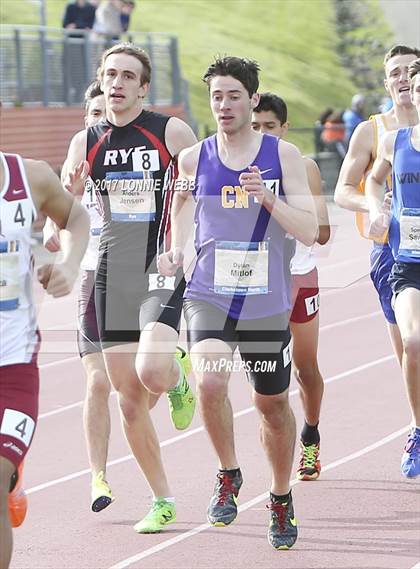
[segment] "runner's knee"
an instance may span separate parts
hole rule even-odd
[[[418,331],[414,332],[413,333],[405,335],[402,338],[403,350],[407,358],[413,361],[420,361],[420,337]]]
[[[166,364],[163,365],[158,362],[146,362],[137,366],[137,372],[141,382],[148,391],[155,394],[159,394],[167,390],[167,380],[169,372],[170,371]]]
[[[300,386],[304,386],[307,384],[311,384],[315,383],[322,382],[317,362],[305,362],[305,365],[294,366],[293,373],[296,380]]]
[[[287,414],[290,408],[288,396],[288,390],[278,395],[263,395],[254,391],[253,396],[254,405],[266,421],[270,423],[274,421],[276,422]]]
[[[88,380],[87,393],[90,398],[95,398],[108,399],[111,389],[111,385],[107,375],[105,371],[100,369],[92,369],[88,375]]]
[[[199,398],[203,402],[223,399],[227,396],[228,376],[224,373],[208,372],[199,376],[197,382],[197,390]]]
[[[119,386],[118,393],[118,399],[121,412],[126,422],[130,423],[136,420],[138,416],[144,412],[148,412],[149,396],[148,392],[143,388],[139,381],[136,383],[124,384]]]

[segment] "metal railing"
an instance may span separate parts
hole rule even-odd
[[[104,38],[98,38],[83,30],[68,30],[36,26],[23,26],[3,25],[0,32],[0,97],[3,103],[19,106],[24,104],[57,105],[81,105],[86,87],[95,77],[102,52],[118,41]],[[121,41],[129,41],[146,50],[151,60],[153,72],[149,95],[145,102],[154,105],[171,105],[188,104],[184,82],[181,76],[178,53],[178,42],[176,36],[160,33],[128,33],[121,36]],[[75,33],[81,37],[73,37]]]
[[[290,128],[288,132],[292,135],[296,144],[300,147],[300,142],[305,141],[305,147],[313,147],[313,152],[307,155],[315,161],[320,169],[321,177],[323,181],[323,189],[326,196],[333,196],[343,159],[333,144],[325,144],[321,138],[322,127],[315,125],[312,127],[300,127]]]

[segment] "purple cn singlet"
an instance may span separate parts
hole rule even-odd
[[[196,225],[195,242],[197,262],[185,292],[185,298],[206,301],[223,310],[232,318],[248,320],[267,317],[285,312],[290,309],[289,254],[285,250],[285,231],[270,215],[266,208],[262,206],[240,186],[239,175],[247,170],[235,171],[225,166],[219,158],[216,135],[202,141],[194,194],[196,204],[195,221]],[[267,188],[274,192],[277,197],[284,197],[282,182],[282,172],[278,152],[278,138],[263,134],[261,146],[252,165],[257,165]]]

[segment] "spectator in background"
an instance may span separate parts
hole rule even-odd
[[[324,129],[324,126],[327,119],[333,112],[333,108],[327,107],[321,114],[315,123],[314,133],[315,139],[315,147],[316,153],[318,153],[326,150],[325,145],[323,141],[321,136]]]
[[[337,153],[342,161],[346,153],[346,148],[345,137],[346,131],[343,116],[343,111],[337,110],[331,113],[327,118],[324,124],[324,128],[321,134],[321,139],[325,146],[326,150]]]
[[[93,30],[98,37],[105,37],[107,41],[117,41],[123,31],[121,20],[122,3],[121,0],[103,0],[96,9],[95,20]]]
[[[92,30],[95,18],[95,12],[96,8],[86,0],[76,0],[76,1],[67,5],[63,19],[63,28],[71,30],[71,29]],[[78,33],[71,33],[68,37],[84,37],[84,34]]]
[[[343,115],[343,118],[345,126],[345,140],[347,147],[351,137],[355,129],[358,124],[365,120],[364,110],[365,104],[365,97],[361,94],[357,94],[352,97],[351,105],[351,109],[346,109]]]
[[[120,17],[122,30],[123,32],[127,32],[129,28],[131,14],[135,7],[135,3],[134,0],[122,0],[121,14]]]
[[[393,106],[393,102],[391,97],[386,97],[388,96],[381,98],[381,102],[379,106],[379,111],[380,113],[384,113],[390,110]]]
[[[96,7],[86,0],[78,0],[67,5],[63,19],[63,28],[67,30],[72,30],[67,35],[63,50],[63,60],[64,88],[67,104],[80,104],[83,100],[84,92],[88,82],[90,74],[88,70],[88,63],[86,59],[85,43],[86,33],[90,31],[94,24]]]

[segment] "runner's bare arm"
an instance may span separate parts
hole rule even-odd
[[[314,201],[309,187],[303,158],[296,146],[279,139],[279,159],[281,154],[282,174],[282,184],[286,200],[275,197],[273,192],[266,188],[257,166],[253,165],[249,167],[249,172],[242,172],[239,177],[241,187],[269,210],[272,217],[282,226],[285,231],[306,245],[312,245],[316,240],[318,233],[318,226]]]
[[[294,145],[279,139],[279,156],[281,160],[283,177],[282,182],[286,199],[279,199],[269,190],[265,187],[257,166],[250,166],[251,173],[242,173],[239,178],[242,187],[252,195],[269,210],[273,218],[282,226],[285,231],[306,245],[313,245],[318,233],[318,226],[313,198],[309,188],[304,162],[299,150]]]
[[[370,218],[373,224],[379,218],[379,222],[384,222],[386,217],[388,217],[388,213],[384,213],[384,187],[385,181],[392,169],[393,152],[396,136],[396,130],[386,134],[381,141],[378,152],[378,155],[373,165],[372,170],[367,179],[365,190],[367,203],[369,210]],[[385,218],[380,217],[385,215]]]
[[[60,242],[59,231],[55,223],[48,217],[47,218],[44,225],[43,232],[43,242],[44,246],[48,251],[52,252],[56,252],[60,250]]]
[[[167,124],[165,134],[165,143],[171,155],[175,157],[185,148],[191,147],[197,143],[197,139],[193,131],[185,122],[175,117],[171,117]]]
[[[63,167],[62,177],[61,177],[63,185],[66,189],[75,195],[82,195],[84,190],[84,179],[81,175],[75,177],[74,173],[78,171],[80,173],[86,170],[86,165],[83,165],[86,160],[87,136],[87,130],[82,130],[75,134],[70,143],[67,156],[65,163],[65,171]]]
[[[366,212],[368,208],[365,196],[357,189],[372,159],[372,150],[374,146],[374,127],[372,121],[365,121],[357,126],[351,138],[349,148],[342,165],[335,191],[334,198],[335,202],[341,207],[354,211],[362,211]]]
[[[194,230],[194,218],[195,204],[191,190],[194,186],[196,173],[201,147],[201,142],[192,147],[181,151],[178,162],[179,174],[179,184],[189,184],[191,189],[184,191],[176,191],[171,212],[172,237],[174,247],[184,248],[189,238],[192,234]]]
[[[62,253],[62,262],[55,265],[46,265],[40,268],[40,280],[44,286],[54,296],[61,296],[70,292],[76,278],[89,238],[89,217],[84,208],[67,192],[63,190],[59,179],[49,166],[44,162],[29,160],[25,160],[25,168],[27,172],[35,204],[37,209],[52,219],[62,231],[60,235],[60,241]]]
[[[44,246],[48,251],[52,252],[56,252],[61,249],[60,244],[60,231],[56,224],[47,216],[43,230],[43,242]],[[68,170],[68,162],[66,159],[62,167],[60,177],[62,184],[66,184],[66,189],[72,193],[73,193],[73,185],[68,182],[74,178],[74,173],[70,173],[71,177],[72,178],[68,178],[69,173]],[[82,171],[86,168],[84,167],[86,166],[82,167]],[[79,194],[78,196],[79,200],[81,197]],[[78,169],[80,170],[80,166]]]
[[[68,172],[68,162],[66,158],[62,166],[60,175],[60,179],[62,183],[63,186]]]
[[[281,160],[283,176],[282,181],[286,202],[277,198],[272,214],[287,232],[306,245],[311,245],[316,241],[318,234],[318,225],[314,201],[308,183],[303,157],[297,148],[293,145],[282,140],[279,140],[279,156]]]
[[[161,255],[158,262],[159,271],[166,276],[173,276],[178,268],[183,265],[184,261],[185,248],[189,239],[194,234],[194,218],[195,204],[191,190],[179,190],[183,187],[193,187],[195,180],[195,173],[198,161],[201,143],[181,151],[178,161],[179,174],[177,180],[171,208],[171,250]],[[187,269],[190,265],[192,259],[188,259],[186,263]]]
[[[55,223],[51,219],[47,217],[43,230],[43,242],[44,246],[48,251],[52,252],[56,252],[60,250],[60,243],[59,230]],[[60,177],[62,184],[66,178],[67,170],[67,161],[65,160],[62,166],[61,170]]]
[[[319,232],[317,242],[322,245],[328,242],[330,235],[330,226],[327,206],[322,187],[322,181],[319,168],[315,161],[307,157],[304,158],[309,187],[314,198],[318,222]]]

